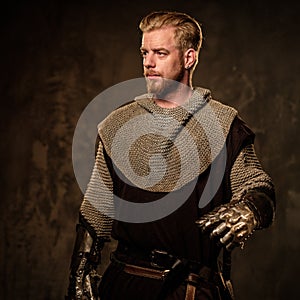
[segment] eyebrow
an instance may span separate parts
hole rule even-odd
[[[162,51],[166,51],[167,53],[171,52],[167,49],[162,47],[161,48],[157,48],[151,49],[151,51],[156,52]],[[142,47],[140,47],[140,51],[148,51],[146,48]]]

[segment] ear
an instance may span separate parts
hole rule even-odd
[[[184,60],[185,66],[186,69],[190,69],[196,62],[197,58],[197,54],[195,49],[191,48],[190,48],[185,52],[184,56]]]

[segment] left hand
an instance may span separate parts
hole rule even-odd
[[[243,247],[245,241],[253,232],[258,226],[258,222],[253,212],[248,204],[244,201],[240,201],[235,204],[228,203],[220,206],[205,215],[195,222],[200,227],[203,232],[210,232],[210,238],[217,238],[221,244],[225,246],[227,250],[232,250],[235,246],[239,246]]]

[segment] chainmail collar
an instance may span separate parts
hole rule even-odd
[[[237,113],[236,110],[212,99],[210,91],[203,88],[195,88],[190,98],[183,105],[172,108],[163,108],[157,105],[149,94],[145,94],[138,97],[132,102],[114,111],[99,127],[99,134],[108,155],[112,160],[114,164],[133,185],[154,192],[167,192],[179,189],[196,178],[210,166],[223,148],[232,122]]]
[[[211,100],[211,94],[210,90],[203,88],[198,87],[194,88],[191,97],[182,105],[172,108],[163,108],[156,104],[153,98],[153,94],[146,94],[136,97],[135,99],[139,105],[146,109],[150,113],[162,115],[167,116],[171,116],[180,122],[186,120],[189,116],[193,115],[207,103]]]

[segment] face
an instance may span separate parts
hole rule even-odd
[[[143,59],[144,76],[145,76],[147,84],[148,92],[157,95],[161,95],[165,93],[173,86],[174,81],[187,84],[185,73],[184,60],[182,52],[176,47],[176,43],[174,37],[174,28],[169,27],[163,28],[144,33],[143,35],[141,47],[141,52]]]

